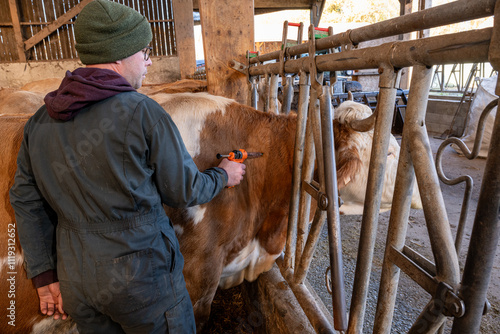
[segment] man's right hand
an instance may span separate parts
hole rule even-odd
[[[221,162],[218,167],[223,168],[226,172],[228,176],[228,181],[226,186],[231,187],[240,184],[241,180],[243,179],[243,175],[245,174],[246,165],[237,162],[231,161],[225,158]]]

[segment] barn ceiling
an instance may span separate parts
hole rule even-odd
[[[276,11],[294,9],[310,9],[314,6],[323,7],[325,0],[254,0],[255,15],[256,14],[266,13]],[[199,7],[198,0],[193,0],[193,4],[194,10],[198,11]]]
[[[286,10],[311,10],[311,22],[315,22],[317,27],[317,23],[319,23],[324,6],[326,0],[254,0],[254,11],[255,15],[268,13],[277,11]],[[193,0],[193,7],[194,11],[199,11],[199,0]]]

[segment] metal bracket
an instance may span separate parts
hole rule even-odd
[[[231,60],[229,63],[229,66],[235,70],[240,72],[246,75],[248,74],[247,72],[248,66],[235,60]]]
[[[435,298],[443,302],[444,304],[444,308],[442,312],[444,315],[459,318],[463,316],[465,312],[465,304],[463,300],[456,295],[451,287],[447,284],[443,282],[439,282],[437,286]]]

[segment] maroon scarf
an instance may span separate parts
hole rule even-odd
[[[79,113],[81,109],[91,104],[124,92],[135,90],[123,76],[111,70],[96,68],[79,68],[72,72],[67,71],[65,77],[62,81],[60,87],[56,90],[47,94],[44,99],[48,113],[52,118],[63,121],[67,121],[72,119]]]

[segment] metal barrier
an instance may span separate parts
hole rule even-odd
[[[281,271],[291,287],[313,326],[319,332],[334,332],[333,328],[303,284],[320,231],[326,219],[330,244],[330,262],[333,295],[334,329],[351,333],[362,333],[382,191],[382,185],[396,95],[402,68],[413,66],[413,73],[406,112],[395,190],[390,220],[373,333],[390,333],[400,269],[407,274],[433,296],[409,332],[414,333],[434,333],[441,328],[447,316],[455,317],[452,333],[477,333],[486,301],[486,291],[500,234],[498,218],[500,198],[500,114],[497,115],[464,273],[461,280],[456,248],[460,244],[455,245],[448,220],[425,125],[425,114],[434,65],[457,63],[490,61],[495,70],[500,69],[500,0],[455,1],[456,2],[315,40],[313,27],[309,27],[309,42],[289,47],[284,44],[283,50],[249,58],[248,76],[255,96],[255,78],[262,75],[267,77],[281,75],[284,83],[286,74],[300,74],[299,102],[293,178],[293,193],[290,206],[288,233],[284,256],[278,262]],[[335,162],[332,125],[330,88],[322,85],[321,72],[362,69],[377,68],[380,74],[380,91],[377,109],[368,122],[374,122],[374,136],[364,210],[349,318],[347,314],[344,291]],[[404,244],[410,207],[411,191],[415,177],[421,190],[425,216],[435,263],[425,258]],[[394,42],[358,50],[355,46],[361,42],[406,33],[483,17],[495,15],[494,27],[416,40]],[[311,208],[311,197],[316,199],[317,207],[311,227],[307,226]],[[340,47],[342,52],[316,55],[316,51]],[[312,181],[315,167],[319,176],[319,182]],[[283,103],[283,113],[289,113],[289,103]],[[280,62],[263,64],[272,59]]]

